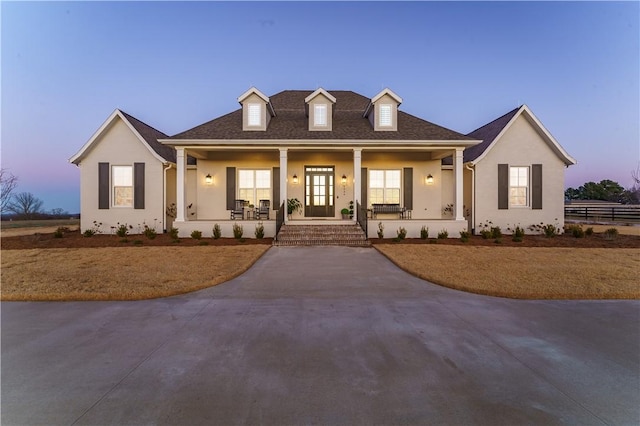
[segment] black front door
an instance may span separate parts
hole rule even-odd
[[[334,206],[334,166],[307,166],[305,169],[305,217],[334,217],[335,213]]]

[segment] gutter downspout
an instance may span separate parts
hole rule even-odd
[[[470,163],[465,164],[465,168],[471,172],[472,177],[471,202],[471,220],[472,230],[471,228],[472,235],[475,235],[475,227],[476,229],[475,216],[476,209],[475,202],[475,169],[472,167],[470,167]]]
[[[166,224],[166,212],[167,190],[167,172],[170,168],[171,170],[172,165],[171,163],[167,163],[167,167],[163,169],[163,205],[162,218],[163,232],[166,232],[167,229]]]

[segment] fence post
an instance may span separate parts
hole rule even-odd
[[[588,207],[585,207],[585,221],[589,220],[588,219]]]

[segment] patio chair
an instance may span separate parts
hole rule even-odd
[[[243,220],[244,218],[244,210],[245,200],[235,200],[235,206],[233,210],[231,210],[231,220]]]
[[[259,220],[265,220],[263,219],[269,220],[270,204],[270,200],[259,200],[259,204],[256,218]]]

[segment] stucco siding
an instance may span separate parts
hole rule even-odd
[[[487,221],[492,221],[494,226],[500,226],[503,230],[516,225],[526,228],[533,224],[548,223],[563,225],[564,221],[564,177],[565,165],[545,142],[525,117],[521,115],[476,166],[476,232],[480,230],[481,225]],[[531,208],[531,171],[529,175],[528,207],[510,207],[504,210],[498,210],[498,179],[497,164],[528,167],[530,171],[533,164],[542,164],[542,196],[543,202],[541,210],[535,210]]]
[[[125,123],[120,118],[116,118],[113,122],[95,142],[80,164],[81,185],[81,231],[93,227],[93,221],[102,222],[101,231],[106,234],[112,231],[110,227],[125,223],[134,226],[134,231],[138,229],[138,225],[145,223],[152,227],[155,223],[157,232],[163,231],[164,212],[163,199],[163,165],[135,135]],[[131,166],[138,162],[145,163],[145,209],[135,209],[131,207],[114,207],[111,181],[109,185],[109,209],[98,209],[98,166],[99,162],[109,162],[110,168],[116,165]]]

